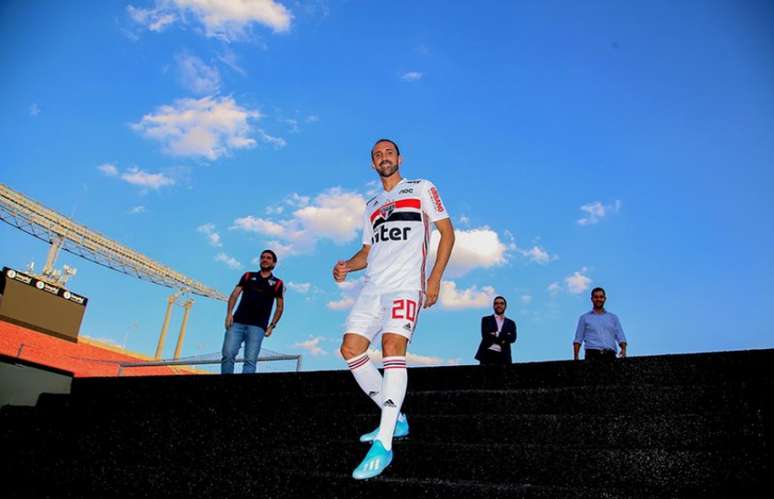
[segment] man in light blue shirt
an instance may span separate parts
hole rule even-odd
[[[621,325],[617,316],[606,311],[604,307],[606,296],[604,288],[597,287],[592,290],[591,299],[593,306],[592,310],[580,316],[573,344],[574,360],[578,360],[581,344],[585,344],[585,360],[605,359],[615,360],[616,348],[616,341],[620,347],[619,357],[626,357],[627,342]]]

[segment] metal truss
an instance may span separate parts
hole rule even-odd
[[[225,295],[172,269],[154,261],[144,255],[118,243],[32,200],[0,183],[0,219],[5,222],[43,241],[60,246],[65,251],[116,271],[163,286],[180,290],[184,293],[190,293],[205,297],[223,301],[228,300]]]

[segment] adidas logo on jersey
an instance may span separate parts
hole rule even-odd
[[[412,229],[409,227],[404,227],[400,228],[398,227],[388,228],[384,225],[380,225],[378,230],[374,234],[372,238],[372,243],[387,241],[402,241],[408,239],[408,234]]]
[[[385,407],[389,407],[394,408],[396,407],[396,404],[390,399],[389,399],[383,403],[384,408]]]

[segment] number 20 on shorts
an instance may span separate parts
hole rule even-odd
[[[392,315],[392,319],[405,319],[412,322],[416,321],[417,303],[416,301],[404,299],[393,300]]]

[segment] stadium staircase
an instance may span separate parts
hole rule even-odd
[[[275,373],[246,376],[181,376],[118,378],[75,378],[71,395],[41,395],[36,407],[4,407],[0,412],[0,447],[3,451],[3,496],[96,497],[135,496],[361,498],[536,498],[767,497],[771,474],[774,385],[774,350],[747,351],[630,358],[613,363],[545,362],[499,367],[462,366],[409,369],[409,391],[404,407],[410,419],[411,437],[395,444],[396,459],[382,477],[363,482],[352,481],[349,474],[368,449],[357,437],[377,424],[376,408],[357,388],[348,372]]]

